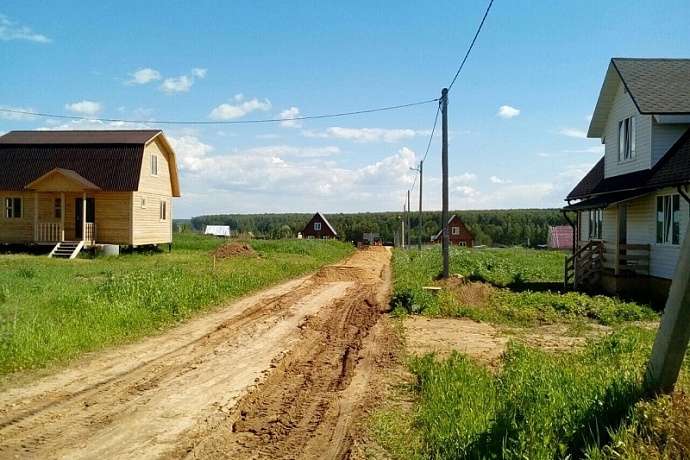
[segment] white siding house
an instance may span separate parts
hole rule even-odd
[[[581,250],[575,253],[566,271],[566,283],[576,288],[600,288],[620,294],[638,296],[646,293],[652,303],[664,301],[675,269],[681,243],[687,227],[690,214],[690,73],[690,59],[628,59],[614,58],[610,62],[588,132],[588,137],[599,138],[605,146],[605,155],[565,198],[568,204],[564,209],[578,212],[578,245]],[[578,265],[585,257],[591,269],[584,277],[584,264]],[[591,230],[592,222],[600,226],[601,231]]]

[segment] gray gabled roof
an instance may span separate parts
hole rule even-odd
[[[593,138],[601,138],[618,86],[622,83],[632,99],[638,111],[642,114],[690,114],[690,59],[649,59],[627,58],[613,58],[609,65],[592,118],[587,135]]]

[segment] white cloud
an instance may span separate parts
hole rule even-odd
[[[243,95],[239,94],[234,96],[235,105],[226,103],[214,108],[207,117],[216,120],[232,120],[241,118],[254,111],[259,110],[267,111],[271,109],[272,105],[267,99],[260,101],[255,98],[251,100],[243,101]]]
[[[101,104],[97,102],[83,100],[85,101],[65,105],[65,109],[72,112],[85,116],[96,116],[101,109]]]
[[[247,154],[261,156],[287,156],[309,158],[327,157],[340,153],[341,151],[338,147],[334,146],[318,147],[310,147],[306,148],[283,145],[281,146],[276,146],[258,147],[247,150]]]
[[[363,143],[383,142],[392,143],[399,142],[404,139],[414,137],[416,134],[414,130],[408,129],[392,129],[370,128],[361,128],[357,129],[353,128],[333,127],[329,127],[324,132],[306,131],[303,133],[308,137],[335,138],[348,140]]]
[[[36,111],[32,108],[23,108],[6,106],[0,105],[0,118],[13,121],[31,121],[37,118],[33,113]]]
[[[458,186],[453,189],[453,192],[458,196],[465,198],[475,198],[481,196],[480,192],[473,188],[468,186]]]
[[[513,107],[506,105],[502,105],[499,109],[498,115],[502,118],[508,119],[511,118],[518,116],[520,114],[520,110]]]
[[[572,128],[560,128],[559,131],[562,134],[569,137],[579,138],[586,139],[587,137],[587,133],[581,130],[576,129]]]
[[[285,120],[281,122],[281,126],[286,127],[293,128],[297,128],[301,127],[300,120],[294,119],[300,117],[299,109],[296,107],[291,107],[291,108],[284,110],[280,113],[280,118]]]
[[[160,80],[162,77],[159,71],[151,68],[145,68],[137,71],[131,74],[131,79],[126,82],[126,84],[131,85],[143,85],[148,83],[154,81]]]
[[[204,78],[206,74],[206,69],[196,68],[191,70],[191,76],[184,75],[176,78],[166,78],[158,88],[162,91],[169,94],[189,91],[189,90],[196,80]]]
[[[204,170],[206,166],[213,166],[213,160],[206,157],[206,154],[214,150],[213,146],[201,142],[197,137],[190,135],[184,135],[177,137],[167,137],[176,154],[179,168],[181,172],[198,172]]]
[[[489,179],[492,183],[497,184],[508,184],[513,182],[511,180],[507,180],[501,179],[495,176],[493,176]]]
[[[10,20],[7,16],[0,14],[0,39],[8,41],[11,40],[25,40],[40,43],[49,43],[53,41],[44,35],[35,33],[28,27],[19,25]]]

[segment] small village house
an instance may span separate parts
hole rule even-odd
[[[576,289],[595,288],[660,304],[665,301],[674,272],[690,215],[690,111],[690,59],[627,59],[615,58],[610,61],[588,131],[588,137],[599,138],[605,147],[605,154],[566,197],[568,204],[564,209],[577,212],[578,250],[566,263],[565,284]]]
[[[569,225],[563,225],[559,226],[549,226],[547,237],[547,249],[559,251],[572,251],[573,247],[574,233],[573,227]]]
[[[307,224],[301,232],[302,238],[309,239],[336,239],[338,235],[336,231],[324,216],[318,211]]]
[[[172,224],[173,198],[181,195],[175,153],[161,130],[123,130],[119,131],[12,131],[0,137],[0,197],[3,207],[0,229],[0,243],[13,244],[57,245],[64,242],[79,242],[80,246],[109,245],[135,246],[172,243]]]
[[[453,215],[449,218],[448,225],[449,244],[464,247],[472,248],[474,245],[474,237],[462,221],[457,215]],[[443,243],[442,228],[431,240],[432,243]]]

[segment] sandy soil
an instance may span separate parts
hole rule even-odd
[[[85,358],[68,369],[26,386],[8,389],[0,393],[0,459],[218,459],[222,458],[245,459],[349,459],[364,414],[378,393],[380,371],[393,364],[398,343],[396,334],[384,314],[391,285],[389,267],[390,251],[379,247],[358,252],[343,262],[320,270],[316,274],[276,286],[154,338]]]

